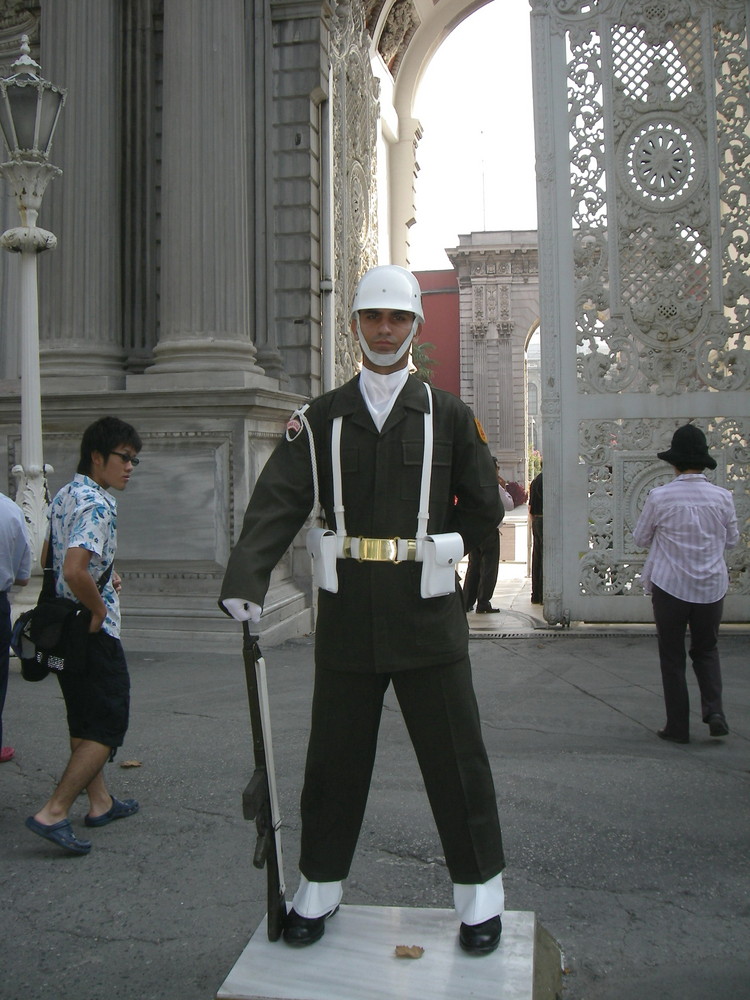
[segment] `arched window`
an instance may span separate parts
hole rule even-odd
[[[536,384],[531,381],[528,385],[528,416],[536,416],[538,413],[538,389]]]

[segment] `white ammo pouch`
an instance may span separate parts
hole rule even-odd
[[[422,598],[445,596],[455,591],[456,569],[464,553],[463,538],[458,532],[424,536],[422,544],[422,568],[420,594]]]
[[[313,581],[316,587],[334,593],[338,592],[338,579],[336,566],[337,550],[337,535],[330,529],[319,527],[315,527],[308,530],[306,537],[306,547],[312,562],[312,571]]]
[[[463,537],[457,532],[427,535],[433,447],[432,395],[429,386],[425,383],[429,406],[424,419],[424,446],[417,530],[414,539],[375,539],[346,535],[340,452],[343,417],[336,417],[333,422],[331,451],[333,468],[334,513],[336,530],[321,527],[311,528],[306,535],[306,546],[312,561],[313,580],[316,586],[332,593],[338,593],[337,559],[352,558],[362,561],[376,561],[398,563],[404,561],[422,561],[420,594],[422,598],[445,596],[455,592],[456,569],[464,553]],[[315,452],[311,429],[304,415],[304,409],[297,412],[309,435],[316,509],[318,505],[318,485]]]

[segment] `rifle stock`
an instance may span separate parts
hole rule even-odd
[[[281,854],[280,819],[276,797],[269,710],[265,679],[265,667],[258,643],[258,636],[251,634],[248,623],[243,622],[243,653],[251,723],[255,770],[242,795],[243,816],[247,820],[255,820],[257,837],[253,860],[254,867],[265,868],[267,873],[268,937],[270,941],[277,941],[282,933],[286,914],[285,891]]]

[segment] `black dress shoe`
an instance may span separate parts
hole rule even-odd
[[[709,732],[711,737],[720,737],[728,735],[729,731],[728,725],[725,718],[719,714],[715,714],[710,716],[707,720],[709,727]]]
[[[301,916],[292,908],[287,915],[284,923],[283,938],[287,944],[299,947],[309,945],[319,940],[325,932],[325,920],[336,913],[338,907],[324,915],[316,918],[309,918]]]
[[[500,916],[495,916],[483,922],[475,925],[460,924],[459,942],[462,949],[471,954],[481,955],[488,954],[496,949],[500,941],[502,926]]]
[[[493,607],[489,605],[480,607],[481,606],[477,605],[476,612],[478,614],[500,613],[500,609]]]
[[[657,736],[662,739],[668,741],[681,744],[685,744],[690,743],[689,736],[681,736],[670,733],[667,729],[662,729],[657,731]]]

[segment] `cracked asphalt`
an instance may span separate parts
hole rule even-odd
[[[471,647],[477,692],[496,784],[508,862],[505,881],[508,910],[531,910],[561,946],[565,967],[563,1000],[739,1000],[750,996],[750,755],[750,689],[748,632],[738,628],[720,640],[730,737],[711,741],[696,711],[698,690],[692,678],[693,742],[679,747],[656,739],[663,712],[654,635],[580,636],[574,634],[472,639]],[[129,653],[133,690],[132,723],[125,746],[106,772],[111,792],[141,801],[138,815],[89,832],[83,826],[84,798],[72,812],[74,827],[94,841],[90,856],[72,858],[28,832],[22,822],[46,800],[68,756],[63,707],[55,680],[28,685],[13,665],[4,719],[6,742],[16,747],[16,759],[0,766],[0,895],[3,915],[0,999],[10,1000],[212,1000],[265,912],[265,874],[253,868],[254,827],[242,819],[241,793],[253,769],[239,635],[236,644],[209,657],[201,653]],[[357,904],[450,907],[450,885],[416,764],[395,700],[389,690],[369,806],[344,901]],[[298,804],[307,733],[312,676],[312,640],[302,638],[267,651],[289,897],[297,884]]]

